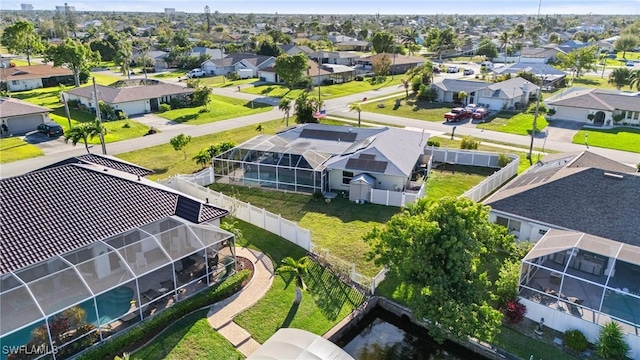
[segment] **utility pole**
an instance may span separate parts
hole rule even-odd
[[[543,76],[542,81],[538,90],[538,94],[536,102],[536,106],[534,115],[533,126],[531,133],[531,139],[528,157],[531,165],[533,164],[532,155],[533,147],[536,131],[537,124],[537,120],[539,113],[539,107],[541,99],[542,92],[542,88],[546,79],[546,76]]]
[[[103,155],[107,155],[106,144],[105,145],[104,135],[102,129],[102,125],[101,112],[99,107],[99,103],[96,83],[95,81],[95,77],[92,77],[93,86],[94,92],[94,96],[96,107],[96,114],[99,126],[99,137],[101,142],[102,152]]]
[[[320,111],[321,97],[321,87],[320,74],[320,70],[323,58],[323,49],[324,48],[320,47],[320,56],[318,60],[318,108],[318,112]]]

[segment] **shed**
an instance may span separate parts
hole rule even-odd
[[[371,189],[375,187],[376,182],[376,178],[366,173],[362,173],[353,177],[349,184],[349,201],[369,201],[370,199]]]

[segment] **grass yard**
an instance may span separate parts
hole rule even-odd
[[[437,168],[433,168],[426,183],[426,198],[432,202],[436,201],[445,196],[459,196],[477,184],[496,171],[496,169],[482,167],[478,167],[459,165],[441,165]]]
[[[600,88],[602,89],[617,90],[614,85],[608,83],[608,77],[601,78],[600,76],[590,75],[584,75],[580,77],[573,79],[573,86],[576,87]]]
[[[312,262],[306,280],[309,291],[303,293],[303,298],[299,305],[295,306],[293,301],[295,296],[295,284],[290,276],[275,276],[273,284],[266,294],[257,304],[237,316],[234,321],[249,332],[258,342],[263,343],[281,327],[290,327],[303,329],[319,335],[324,334],[361,304],[364,299],[362,295],[340,281],[332,274],[316,264]],[[246,223],[238,221],[236,225],[243,233],[245,239],[238,241],[238,245],[245,246],[266,253],[277,267],[284,257],[292,256],[295,260],[305,255],[305,250],[277,236]]]
[[[219,76],[207,77],[200,79],[201,84],[206,85],[212,87],[232,87],[247,84],[251,84],[260,80],[253,78],[246,79],[242,79],[234,81],[227,79],[221,75]]]
[[[17,137],[10,138],[4,138],[0,139],[0,163],[5,163],[32,158],[44,155],[44,153],[36,146],[28,143],[21,138]]]
[[[576,358],[563,352],[557,347],[548,344],[523,335],[513,330],[503,326],[501,329],[501,333],[495,339],[493,344],[508,351],[513,354],[518,356],[523,359],[529,359],[532,355],[535,360],[537,359],[575,360]]]
[[[130,359],[173,359],[177,360],[188,359],[244,359],[244,357],[239,351],[235,349],[231,343],[211,327],[207,321],[206,317],[208,310],[201,310],[184,318],[167,328],[163,333],[142,349],[130,355]]]
[[[588,135],[588,145],[625,151],[640,153],[640,128],[621,127],[620,128],[606,129],[582,129],[575,134],[572,142],[576,144],[585,144],[585,135]]]
[[[477,128],[519,135],[530,135],[531,130],[533,127],[534,114],[522,113],[499,112],[494,116],[489,118],[482,123],[476,125]],[[548,123],[544,116],[538,116],[537,123],[537,132],[548,126]]]
[[[261,103],[216,95],[211,95],[211,101],[209,105],[209,112],[200,113],[202,106],[178,109],[168,111],[157,114],[164,118],[181,123],[193,125],[199,125],[231,118],[260,113],[273,109],[272,106]]]
[[[109,72],[92,72],[88,82],[87,85],[80,85],[83,86],[91,86],[92,82],[91,77],[95,77],[96,84],[101,85],[109,85],[113,83],[118,81],[123,80],[123,79]]]
[[[185,76],[187,74],[188,70],[180,69],[177,70],[169,71],[162,72],[157,74],[153,74],[149,77],[161,79],[166,78],[176,78]]]
[[[385,82],[378,84],[372,84],[366,79],[363,81],[353,81],[345,83],[323,86],[320,87],[323,100],[346,96],[358,93],[390,86],[399,85],[401,77],[398,76],[392,79],[389,76]],[[307,90],[303,89],[296,89],[290,90],[286,85],[270,84],[253,87],[242,88],[242,92],[279,98],[286,97],[294,99]],[[314,90],[308,91],[310,96],[316,97],[318,92],[317,87]]]
[[[451,107],[457,107],[454,104],[429,102],[416,100],[412,95],[409,99],[401,99],[400,106],[396,106],[396,98],[391,98],[369,103],[362,105],[362,110],[366,112],[378,113],[388,115],[410,118],[421,120],[437,122],[444,122],[444,114],[450,111]],[[400,93],[398,99],[404,94]],[[381,108],[379,104],[385,105]]]
[[[197,137],[193,137],[191,142],[186,146],[187,160],[183,160],[182,152],[176,152],[170,144],[165,144],[129,152],[117,155],[118,157],[155,171],[156,173],[147,177],[153,180],[161,178],[165,178],[179,174],[189,174],[201,170],[201,167],[190,159],[202,149],[208,147],[213,144],[225,141],[233,141],[239,144],[259,134],[255,131],[256,125],[251,125],[231,130]],[[284,128],[284,123],[281,119],[261,123],[264,134],[272,134]],[[329,124],[344,124],[327,120],[322,123]]]

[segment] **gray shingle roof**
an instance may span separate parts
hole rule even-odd
[[[49,112],[53,111],[48,108],[28,103],[27,102],[12,98],[0,97],[0,118],[6,118],[34,114]]]
[[[272,58],[272,56],[251,54],[246,54],[240,53],[238,54],[230,54],[223,58],[213,58],[209,60],[213,63],[218,66],[232,66],[241,61],[244,60],[249,63],[255,67],[259,65]]]
[[[640,206],[640,174],[633,174],[633,168],[588,152],[577,154],[557,154],[544,158],[545,162],[519,176],[483,202],[495,210],[573,230],[579,231],[638,246],[640,242]]]
[[[563,106],[599,110],[613,111],[614,110],[625,110],[640,111],[640,92],[630,93],[597,89],[582,89],[570,93],[565,96],[549,102],[548,105]]]
[[[196,223],[208,221],[225,216],[229,212],[192,199],[145,179],[138,181],[136,177],[114,170],[107,171],[88,165],[74,164],[50,168],[0,180],[0,243],[2,250],[0,254],[0,274],[27,266],[87,245],[93,242],[166,217],[176,215]]]
[[[194,90],[180,85],[165,83],[153,80],[147,81],[148,85],[130,86],[121,87],[97,85],[97,88],[99,100],[112,104],[159,98],[166,96],[183,95],[193,94]],[[93,86],[86,86],[73,89],[67,91],[67,93],[86,98],[93,98]],[[124,83],[127,81],[121,81],[120,83]]]
[[[441,82],[433,83],[433,85],[445,91],[459,92],[463,91],[469,93],[474,92],[478,90],[486,87],[492,85],[492,83],[477,81],[464,80],[456,79],[444,79]]]

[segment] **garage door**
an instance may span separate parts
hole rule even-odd
[[[564,120],[570,120],[584,122],[588,122],[587,115],[588,110],[569,108],[558,106],[556,109],[556,113],[554,116],[555,119]]]
[[[117,104],[117,109],[120,110],[124,111],[127,115],[131,115],[144,114],[146,111],[146,105],[145,101],[135,101],[137,102],[133,102],[121,103]]]
[[[27,116],[11,118],[6,120],[6,124],[9,130],[9,134],[23,134],[32,131],[36,130],[37,126],[44,122],[43,118],[41,114],[33,114]]]

